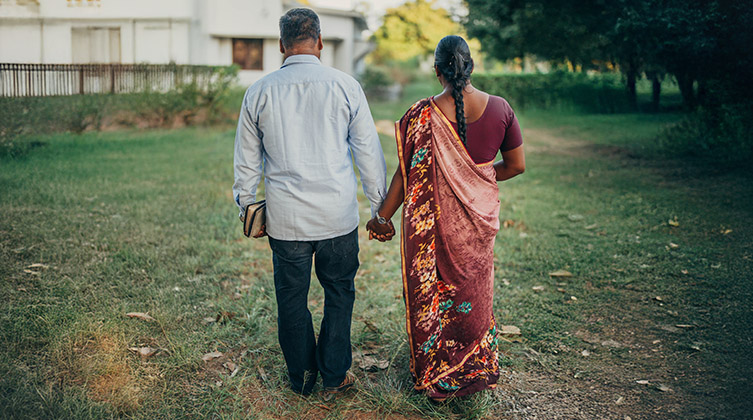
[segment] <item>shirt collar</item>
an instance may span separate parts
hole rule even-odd
[[[288,57],[284,62],[281,68],[283,68],[289,65],[298,64],[302,64],[306,63],[311,64],[321,64],[321,61],[316,56],[308,54],[299,54],[293,55]]]

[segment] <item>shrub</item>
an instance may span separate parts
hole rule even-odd
[[[559,71],[545,74],[474,74],[472,78],[474,85],[478,88],[492,94],[506,98],[516,110],[537,109],[555,109],[597,113],[615,113],[632,110],[619,74],[588,75],[581,73]]]
[[[699,157],[709,161],[731,163],[741,163],[753,160],[753,122],[750,117],[753,104],[744,102],[733,104],[721,104],[716,106],[699,109],[685,117],[682,121],[663,130],[659,137],[659,143],[662,148],[675,155]]]
[[[364,90],[368,97],[378,99],[385,99],[389,94],[390,87],[395,84],[387,68],[380,66],[368,66],[361,74],[359,79]]]

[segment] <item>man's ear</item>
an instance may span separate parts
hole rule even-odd
[[[323,43],[321,33],[318,38],[317,45],[318,50],[320,50],[320,52],[323,48]]]
[[[281,53],[284,54],[285,54],[285,49],[283,45],[281,38],[279,41],[279,48]]]

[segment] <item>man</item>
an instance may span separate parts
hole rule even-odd
[[[350,327],[355,292],[354,277],[359,266],[357,183],[352,163],[354,159],[360,171],[364,191],[374,216],[385,194],[386,172],[382,150],[364,93],[355,79],[337,70],[321,65],[319,58],[323,46],[318,15],[310,9],[299,8],[288,11],[280,20],[280,50],[284,57],[283,66],[248,88],[241,109],[235,143],[233,195],[242,213],[246,205],[255,201],[255,193],[263,172],[265,179],[267,210],[266,230],[273,255],[274,278],[278,309],[278,338],[287,365],[291,389],[307,396],[311,391],[320,373],[327,398],[352,386],[355,378],[348,372],[351,364]],[[324,314],[317,343],[307,304],[313,258],[317,277],[325,292]],[[392,224],[382,219],[377,233],[387,236],[395,235]]]

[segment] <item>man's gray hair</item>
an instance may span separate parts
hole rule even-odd
[[[317,40],[321,32],[319,17],[313,10],[306,8],[294,8],[285,13],[280,19],[279,23],[280,29],[280,38],[284,48],[289,48],[300,42],[311,40]]]

